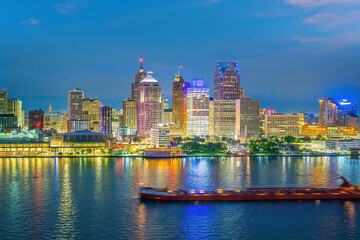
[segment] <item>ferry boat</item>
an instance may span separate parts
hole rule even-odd
[[[145,157],[150,158],[170,158],[183,157],[184,155],[182,149],[179,148],[174,146],[171,146],[167,147],[151,148],[144,150],[144,153]]]
[[[216,191],[192,190],[188,191],[182,190],[173,190],[150,188],[146,187],[144,188],[140,188],[140,198],[145,200],[166,201],[269,201],[292,200],[351,200],[360,199],[360,191],[357,185],[350,184],[344,177],[339,177],[345,182],[338,188],[331,189],[323,188],[250,188],[243,190],[238,190],[226,191],[218,188]]]

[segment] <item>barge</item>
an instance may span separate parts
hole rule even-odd
[[[168,146],[170,147],[149,148],[144,150],[144,156],[147,158],[176,158],[183,157],[184,155],[181,149],[177,147],[173,146]]]
[[[218,188],[216,191],[192,190],[188,191],[182,190],[177,190],[159,189],[146,187],[140,188],[140,198],[145,200],[166,201],[270,201],[293,200],[353,200],[360,199],[360,189],[356,187],[357,185],[350,184],[344,177],[340,177],[344,182],[340,187],[331,189],[329,188],[249,188],[242,190],[238,190],[226,191]]]

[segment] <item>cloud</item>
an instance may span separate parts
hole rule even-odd
[[[70,0],[60,4],[55,4],[54,7],[56,11],[62,14],[71,14],[76,12],[79,8],[84,7],[85,7],[87,3],[90,0]]]
[[[310,7],[310,8],[328,5],[331,4],[346,4],[344,3],[351,4],[360,4],[360,0],[284,0],[286,3],[300,6],[305,7]]]
[[[322,41],[325,39],[319,38],[307,38],[295,36],[294,38],[293,36],[293,39],[301,42],[317,42]]]
[[[40,23],[39,22],[39,20],[38,19],[30,18],[29,19],[22,21],[21,24],[31,24],[32,25]]]
[[[304,20],[305,23],[310,24],[317,24],[326,29],[332,29],[338,26],[345,24],[356,23],[360,22],[360,11],[349,11],[349,12],[329,13],[319,13],[305,19]]]

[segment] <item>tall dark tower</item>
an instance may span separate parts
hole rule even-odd
[[[238,70],[238,66],[237,62],[230,61],[228,62],[219,62],[218,60],[214,78],[214,127],[215,135],[222,136],[235,137],[236,117],[236,99],[240,99],[240,78]]]
[[[132,89],[131,100],[137,100],[138,98],[138,90],[140,83],[147,75],[143,67],[143,58],[139,59],[140,65],[140,67],[138,71],[135,76],[135,83],[132,83]]]

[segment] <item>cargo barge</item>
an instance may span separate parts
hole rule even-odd
[[[355,187],[357,185],[350,184],[344,177],[340,177],[344,182],[340,187],[331,189],[327,188],[250,188],[242,190],[238,190],[226,191],[218,188],[216,191],[192,190],[188,191],[182,190],[172,190],[151,188],[145,187],[140,189],[140,198],[145,200],[166,201],[270,201],[293,200],[353,200],[360,199],[360,192],[359,188]]]

